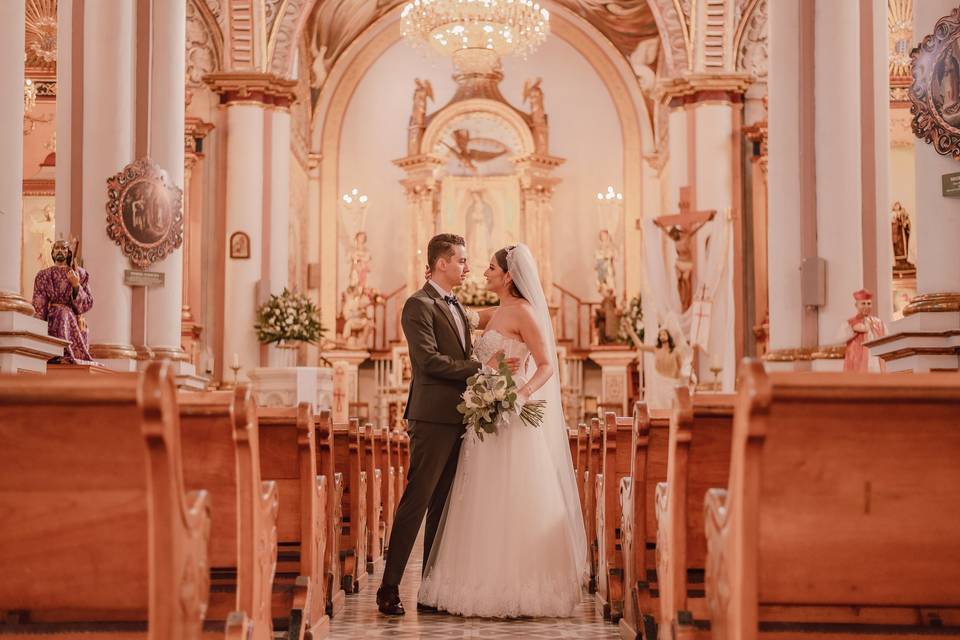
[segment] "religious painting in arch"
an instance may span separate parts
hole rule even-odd
[[[932,33],[923,38],[919,46],[912,51],[912,82],[909,93],[913,117],[912,128],[915,135],[931,145],[942,155],[960,157],[960,42],[960,8],[956,8],[938,21]]]

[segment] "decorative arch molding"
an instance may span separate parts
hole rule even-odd
[[[341,132],[350,100],[366,73],[382,54],[401,39],[399,24],[402,6],[398,6],[378,19],[347,47],[331,69],[321,90],[313,116],[311,150],[320,156],[320,251],[310,259],[321,261],[320,305],[326,322],[333,323],[336,306],[337,217]],[[642,195],[643,155],[655,152],[654,138],[651,123],[639,84],[626,59],[600,31],[586,20],[562,6],[551,4],[551,35],[567,42],[592,66],[608,91],[617,113],[623,139],[623,170],[626,228],[632,228],[630,221],[641,217]],[[638,290],[642,284],[642,246],[638,233],[628,233],[625,248],[627,259],[625,284],[628,290]]]
[[[431,154],[450,124],[472,114],[483,114],[492,115],[508,126],[511,132],[519,143],[521,149],[514,150],[516,154],[521,156],[533,154],[536,150],[533,136],[529,126],[523,119],[516,110],[503,103],[493,100],[477,98],[460,102],[441,110],[431,122],[424,133],[420,148],[420,154]]]
[[[186,53],[186,85],[191,88],[200,88],[205,86],[202,79],[204,75],[221,70],[223,59],[223,35],[216,17],[204,0],[189,0],[187,8]]]
[[[265,66],[266,71],[282,77],[287,77],[291,75],[293,68],[294,53],[296,49],[296,45],[318,0],[282,0],[277,15],[270,28],[270,33],[267,48],[267,62]]]
[[[679,0],[647,0],[660,34],[667,75],[672,76],[692,71],[693,45],[687,19]]]

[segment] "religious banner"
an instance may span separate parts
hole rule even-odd
[[[709,345],[710,331],[710,323],[712,303],[707,297],[706,289],[706,285],[701,285],[692,303],[691,314],[690,342],[692,346],[701,348],[707,350]]]
[[[183,244],[183,223],[182,190],[172,183],[166,171],[149,158],[141,158],[124,167],[121,171],[107,180],[107,234],[136,267],[144,269],[164,258]]]

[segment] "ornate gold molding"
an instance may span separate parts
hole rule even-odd
[[[205,75],[203,79],[213,92],[218,94],[222,105],[241,103],[250,103],[286,109],[296,100],[297,81],[279,77],[273,74],[253,72],[218,72]]]
[[[150,359],[155,360],[188,361],[189,359],[188,354],[179,348],[173,347],[143,347],[150,351],[152,355]]]
[[[672,107],[682,106],[687,104],[714,101],[736,103],[741,102],[743,94],[752,83],[752,77],[747,73],[709,74],[695,73],[662,80],[656,88],[656,99]]]
[[[822,360],[832,360],[843,359],[845,346],[841,344],[839,345],[821,345],[811,348],[797,348],[779,349],[770,351],[765,354],[762,359],[767,362],[788,362]]]
[[[70,343],[66,340],[45,334],[38,334],[27,331],[12,331],[8,332],[0,332],[4,337],[20,337],[29,338],[35,341],[44,342],[55,347],[65,347]]]
[[[90,344],[90,353],[94,359],[137,359],[137,352],[132,345],[119,344],[113,343],[106,343],[102,344]]]
[[[905,316],[918,313],[937,312],[960,312],[960,293],[956,292],[947,292],[943,293],[937,293],[923,294],[916,296],[904,307],[903,312]]]
[[[18,293],[6,292],[0,292],[0,311],[12,311],[21,313],[26,315],[33,316],[35,312],[32,304]]]

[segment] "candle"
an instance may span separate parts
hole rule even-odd
[[[234,353],[233,356],[232,363],[232,367],[235,368],[239,368],[240,364],[239,363],[239,358],[237,353]]]
[[[716,352],[711,355],[711,369],[722,369],[723,363],[722,354]]]

